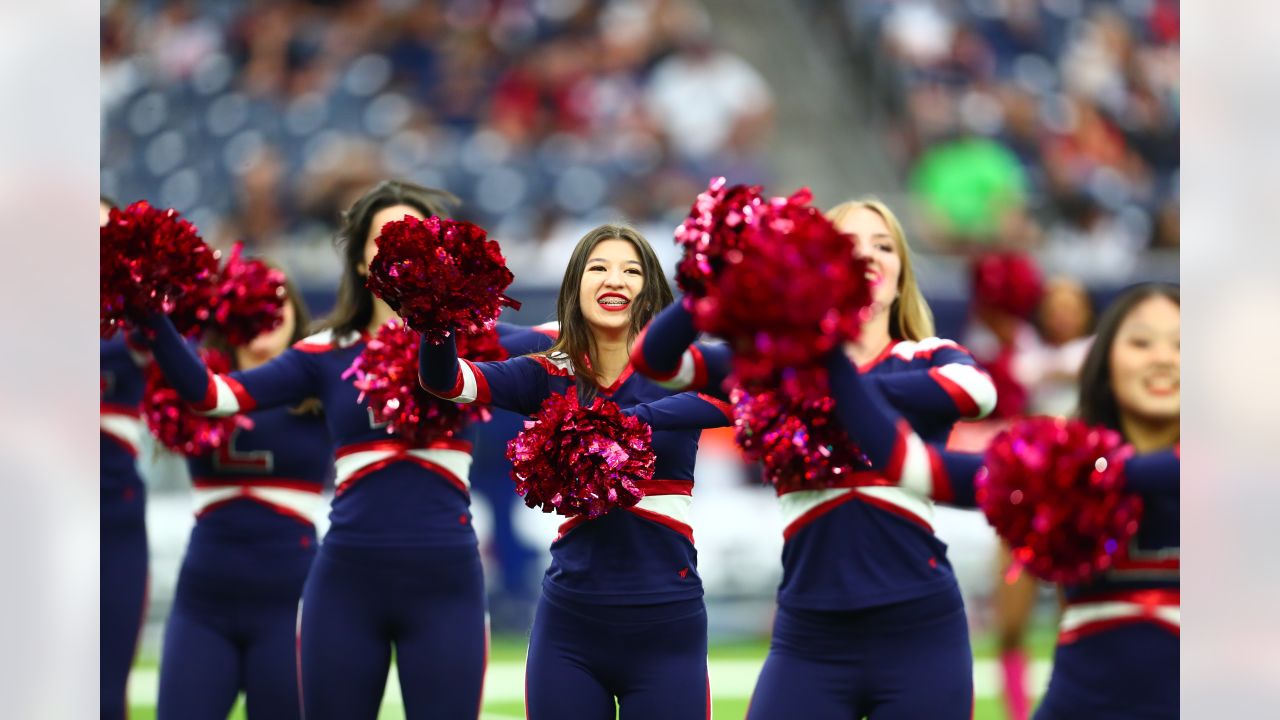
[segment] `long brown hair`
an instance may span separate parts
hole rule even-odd
[[[913,268],[911,251],[903,228],[895,213],[884,203],[873,196],[839,203],[824,214],[834,224],[838,224],[847,215],[857,209],[864,208],[876,213],[884,220],[895,243],[901,266],[898,282],[897,297],[892,304],[889,313],[889,332],[892,339],[917,341],[935,335],[933,314],[919,287]]]
[[[367,269],[364,257],[366,241],[374,215],[385,208],[402,205],[414,208],[426,216],[446,217],[448,211],[461,202],[457,197],[446,191],[397,180],[385,180],[363,194],[342,216],[335,242],[343,257],[343,269],[334,309],[313,330],[331,329],[339,336],[365,331],[372,318],[373,296],[365,284]]]
[[[1092,425],[1100,425],[1123,433],[1118,406],[1111,381],[1111,353],[1120,327],[1132,310],[1144,301],[1154,297],[1163,297],[1180,306],[1180,288],[1176,285],[1165,283],[1145,283],[1128,289],[1111,303],[1098,321],[1096,336],[1084,361],[1079,376],[1079,397],[1078,414],[1081,420]]]
[[[640,258],[643,280],[641,292],[631,301],[629,341],[633,340],[657,313],[674,301],[674,295],[656,254],[647,240],[635,229],[625,225],[603,224],[590,231],[579,240],[570,257],[557,299],[557,315],[560,324],[559,335],[554,345],[542,354],[549,355],[564,353],[575,365],[576,384],[580,398],[589,399],[595,396],[597,385],[594,374],[585,379],[581,371],[584,360],[593,368],[599,367],[597,352],[593,335],[582,311],[579,298],[581,282],[593,249],[602,241],[613,239],[623,240],[633,244]]]

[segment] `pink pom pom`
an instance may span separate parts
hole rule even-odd
[[[719,178],[708,193],[700,195],[689,218],[677,232],[677,240],[686,247],[681,266],[687,295],[685,299],[698,329],[725,338],[734,349],[734,370],[737,380],[749,387],[769,386],[784,368],[812,366],[839,344],[856,339],[872,301],[871,286],[865,278],[866,262],[855,256],[852,238],[838,231],[818,210],[808,205],[811,199],[808,190],[763,202],[757,188],[725,187]]]
[[[1136,534],[1143,507],[1139,495],[1124,492],[1119,460],[1129,451],[1118,432],[1091,427],[1079,421],[1037,417],[1021,420],[995,438],[975,479],[978,503],[999,535],[1010,544],[1014,558],[1032,574],[1049,582],[1078,583],[1109,567],[1114,554]]]
[[[454,330],[473,333],[492,328],[504,304],[517,309],[520,305],[503,294],[513,278],[497,243],[487,239],[485,231],[476,225],[432,216],[423,221],[406,215],[404,219],[385,224],[376,240],[378,251],[370,265],[367,287],[401,316],[409,327],[421,332],[431,342],[439,343]]]
[[[996,308],[1021,318],[1030,318],[1039,304],[1043,293],[1041,274],[1034,260],[1028,256],[1016,253],[991,253],[976,259],[971,269],[972,292],[976,303]]]
[[[860,449],[852,442],[834,414],[834,401],[830,396],[824,371],[813,370],[800,373],[793,373],[777,388],[750,394],[737,387],[733,391],[735,440],[748,460],[762,462],[765,483],[773,486],[780,495],[791,491],[821,489],[834,486],[883,485],[891,484],[878,474],[868,473],[870,466]]]
[[[203,455],[226,444],[236,428],[251,429],[254,425],[248,417],[241,415],[222,417],[207,417],[194,412],[190,407],[167,382],[158,366],[152,362],[145,370],[145,386],[141,410],[150,431],[165,447],[188,456]],[[202,347],[200,354],[210,371],[216,373],[230,372],[230,362],[226,355],[215,350]]]
[[[176,327],[202,331],[210,330],[222,334],[232,346],[246,345],[260,334],[276,329],[283,321],[282,309],[286,298],[285,276],[282,271],[270,267],[259,259],[246,259],[242,258],[243,242],[237,241],[233,246],[224,265],[212,282],[180,298],[170,316]]]
[[[217,270],[216,256],[199,236],[196,228],[173,210],[159,210],[140,200],[123,210],[111,209],[107,224],[100,229],[100,335],[108,339],[131,319],[154,313],[169,313],[174,309],[176,301],[185,294],[198,292],[211,281]],[[191,328],[179,327],[179,331],[190,332]]]
[[[638,484],[653,478],[656,457],[651,447],[651,428],[640,420],[622,414],[616,404],[598,397],[587,408],[579,405],[576,389],[571,388],[566,395],[552,394],[517,436],[508,443],[507,456],[513,463],[512,476],[527,506],[567,516],[584,515],[592,519],[615,508],[634,506],[644,495]]]
[[[386,423],[387,430],[421,447],[435,440],[455,437],[471,421],[487,421],[490,415],[487,407],[480,405],[461,405],[434,397],[421,388],[418,378],[418,351],[420,340],[418,333],[408,328],[397,318],[383,326],[343,374],[344,378],[355,375],[354,386],[361,391],[357,401],[367,400],[377,422]],[[500,360],[506,357],[505,349],[498,343],[496,331],[490,330],[474,335],[457,334],[459,355],[475,361]]]
[[[684,256],[677,266],[676,279],[678,285],[688,298],[699,299],[707,296],[726,265],[738,260],[743,244],[748,241],[741,236],[765,204],[760,186],[727,185],[724,177],[717,177],[710,182],[708,190],[698,195],[687,218],[675,231],[675,241],[684,248]]]

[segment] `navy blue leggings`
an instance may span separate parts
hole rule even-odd
[[[710,696],[707,672],[707,616],[702,598],[648,606],[599,606],[548,598],[544,592],[536,609],[526,666],[526,715],[529,720],[612,720],[615,716],[623,720],[706,720],[710,715]]]
[[[973,708],[973,672],[966,617],[957,587],[924,598],[863,610],[831,612],[778,608],[770,650],[755,689],[748,712],[749,720],[783,720],[802,717],[808,720],[847,720],[867,717],[873,720],[971,720]]]
[[[1179,637],[1170,631],[1152,623],[1132,623],[1085,636],[1072,643],[1057,646],[1049,686],[1034,720],[1066,720],[1087,717],[1091,720],[1171,720],[1179,717]]]
[[[102,489],[100,502],[100,717],[104,720],[123,719],[126,715],[126,688],[129,672],[135,655],[146,602],[148,567],[148,551],[145,524],[145,491],[139,482],[121,489]]]
[[[314,531],[299,524],[299,535],[311,539],[287,544],[203,541],[193,536],[180,573],[174,603],[166,628],[161,664],[157,720],[225,720],[240,690],[245,690],[247,715],[251,718],[290,720],[300,718],[296,636],[298,600],[315,553]]]
[[[376,718],[384,692],[393,646],[407,718],[477,718],[487,657],[484,581],[478,550],[475,546],[444,548],[391,548],[336,545],[324,542],[305,585],[300,613],[302,682],[305,717],[309,720],[360,720]]]

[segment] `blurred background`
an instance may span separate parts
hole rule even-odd
[[[809,186],[819,207],[874,193],[903,219],[940,335],[966,343],[997,380],[1002,402],[992,420],[959,427],[952,444],[977,450],[1011,416],[1073,411],[1073,377],[1087,347],[1093,317],[1120,288],[1141,280],[1179,279],[1179,9],[1176,0],[756,0],[177,0],[105,0],[101,5],[101,180],[103,193],[124,204],[140,199],[181,211],[218,248],[238,239],[285,266],[317,315],[331,307],[340,266],[331,241],[339,213],[379,178],[397,177],[447,189],[464,199],[456,217],[479,223],[501,244],[517,279],[511,292],[525,307],[506,319],[529,326],[549,319],[569,249],[588,228],[623,219],[640,228],[674,271],[672,232],[712,176],[761,185],[775,196]],[[739,458],[728,434],[706,433],[700,453],[694,518],[714,644],[712,678],[716,697],[745,701],[765,651],[780,571],[781,523],[772,494]],[[518,697],[522,643],[556,523],[516,498],[500,451],[519,419],[500,415],[486,430],[473,472],[476,527],[482,538],[496,641],[488,688],[495,714]],[[152,702],[160,635],[193,516],[184,466],[156,450],[147,456],[152,577],[147,631],[130,695],[143,713]],[[993,591],[1001,581],[995,539],[977,513],[942,510],[939,525],[965,592],[977,655],[978,717],[1000,718],[994,651]],[[1032,680],[1046,677],[1056,615],[1056,594],[1041,588],[1028,635],[1037,659]],[[502,648],[508,648],[515,674],[505,681]],[[396,717],[393,681],[385,716]]]

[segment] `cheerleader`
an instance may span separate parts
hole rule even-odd
[[[646,495],[636,506],[613,511],[591,520],[579,515],[564,523],[551,547],[551,559],[533,621],[526,667],[526,709],[532,720],[630,718],[706,718],[711,704],[706,670],[707,622],[692,530],[688,524],[699,430],[654,430],[651,443],[657,459],[653,480],[640,485]],[[422,385],[440,397],[462,403],[482,401],[524,415],[535,413],[548,396],[575,388],[580,398],[606,397],[626,409],[673,393],[633,371],[628,352],[641,328],[661,309],[672,302],[672,293],[651,246],[638,232],[625,226],[603,225],[584,235],[571,254],[558,297],[559,339],[548,352],[498,362],[460,362],[451,339],[441,344],[421,343]],[[690,394],[675,400],[674,413],[690,419],[691,426],[727,422],[726,404]]]
[[[770,650],[749,707],[749,718],[947,718],[968,719],[973,705],[972,658],[963,603],[942,542],[933,534],[931,501],[897,487],[852,487],[866,478],[833,482],[828,489],[787,492],[779,497],[784,519],[783,575]],[[881,202],[871,200],[845,202],[826,214],[841,231],[854,236],[856,252],[868,261],[867,279],[874,284],[872,315],[864,322],[858,341],[843,350],[923,438],[942,443],[957,420],[983,418],[995,404],[995,388],[964,347],[933,336],[932,316],[915,282],[907,240],[894,214]],[[674,389],[699,389],[722,380],[729,373],[724,353],[686,350],[695,333],[687,312],[677,305],[660,315],[635,349],[636,364]]]
[[[297,605],[317,547],[314,518],[323,506],[322,485],[333,473],[333,450],[318,400],[311,398],[295,406],[282,405],[246,413],[253,427],[236,429],[219,449],[187,460],[194,487],[197,517],[180,572],[173,608],[167,623],[160,672],[157,718],[226,719],[240,690],[245,692],[248,716],[256,718],[300,718],[296,645]],[[237,348],[215,338],[209,345],[228,354],[236,371],[249,371],[280,355],[306,335],[309,316],[296,289],[289,282],[280,326]]]
[[[1066,603],[1049,688],[1035,716],[1037,720],[1076,718],[1177,718],[1179,713],[1179,553],[1180,293],[1174,285],[1150,284],[1130,289],[1115,301],[1100,320],[1096,339],[1086,358],[1079,382],[1079,417],[1086,423],[1118,431],[1138,455],[1123,463],[1124,487],[1141,495],[1144,509],[1137,533],[1128,545],[1121,547],[1110,568],[1087,581],[1062,587]],[[841,420],[876,466],[890,468],[891,478],[915,492],[973,505],[975,474],[982,461],[982,456],[947,452],[926,445],[905,423],[889,421],[894,415],[842,357],[833,357],[829,366],[832,388]]]
[[[143,351],[121,334],[112,339],[100,341],[100,625],[100,716],[105,720],[126,717],[126,684],[136,650],[146,602],[148,575],[148,551],[145,521],[145,488],[135,463],[145,431],[139,410],[144,384],[141,368],[146,359]],[[106,226],[109,211],[116,206],[105,197],[100,200],[100,226]]]
[[[328,530],[305,583],[298,615],[303,714],[309,718],[376,718],[394,648],[407,717],[473,717],[478,713],[487,657],[487,637],[482,569],[469,504],[470,441],[459,438],[414,445],[388,433],[359,398],[348,369],[374,333],[396,314],[366,289],[365,280],[382,225],[406,216],[442,216],[455,199],[448,193],[398,181],[385,181],[363,194],[344,215],[338,237],[345,263],[336,308],[315,333],[259,367],[226,375],[212,375],[163,317],[157,318],[154,354],[169,380],[186,400],[208,414],[223,415],[297,405],[310,397],[319,399],[335,454],[335,491]],[[538,332],[504,332],[501,343],[514,355],[548,347],[550,339]]]

